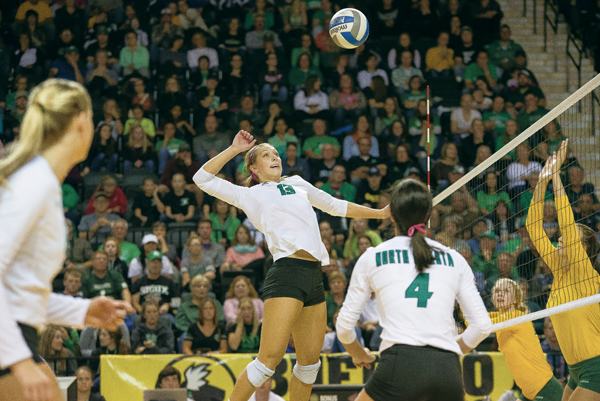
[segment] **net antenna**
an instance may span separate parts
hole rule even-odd
[[[597,160],[598,146],[592,147],[588,146],[597,143],[600,133],[597,122],[600,117],[596,115],[598,109],[594,102],[600,103],[594,90],[600,86],[600,73],[550,111],[545,114],[513,139],[477,165],[469,172],[448,187],[432,199],[434,207],[438,206],[439,210],[448,209],[447,202],[453,195],[462,192],[466,196],[468,188],[468,196],[462,199],[472,200],[471,193],[475,191],[484,192],[490,188],[483,185],[487,174],[496,173],[497,178],[506,171],[495,170],[495,166],[503,166],[508,155],[522,143],[531,142],[535,144],[536,152],[542,160],[542,154],[540,145],[544,144],[549,149],[562,141],[561,136],[570,138],[570,145],[580,146],[582,156],[585,152],[596,153],[589,159],[579,159],[583,162]],[[551,307],[521,316],[515,317],[493,325],[493,331],[499,330],[516,325],[540,319],[560,313],[594,304],[600,303],[600,293],[592,292],[586,292],[587,296],[579,295],[577,288],[565,288],[566,294],[562,299],[563,303],[559,304],[554,303]],[[498,256],[496,261],[485,266],[488,270],[483,273],[474,269],[475,274],[482,278],[485,277],[485,289],[483,283],[478,284],[489,311],[496,310],[492,304],[491,290],[495,281],[503,277],[498,273],[500,265]],[[478,224],[482,225],[482,219],[487,225],[482,234],[477,234],[482,241],[477,244],[481,244],[486,236],[498,238],[501,234],[500,226],[493,227],[493,223],[486,219],[496,211],[496,205],[499,201],[494,200],[494,212],[489,214],[489,208],[485,214],[479,210],[477,219],[465,227],[474,228]],[[522,216],[517,214],[513,216],[517,229],[508,234],[519,240],[524,239],[514,233],[518,231],[533,238],[525,227],[524,216],[527,209],[522,209]],[[517,267],[517,263],[512,263],[511,269],[515,269],[520,273],[531,267],[538,268],[543,265],[541,261],[543,254],[532,260],[528,260],[529,266],[521,265]],[[538,276],[537,272],[529,276],[519,274],[519,284],[527,283],[525,288],[530,294],[534,292],[530,286],[534,283]],[[526,241],[521,241],[519,246],[512,251],[508,249],[508,242],[503,243],[505,253],[509,253],[512,261],[516,254],[522,255],[526,249]],[[575,166],[583,170],[574,159],[567,159],[561,171],[570,173]],[[587,174],[590,182],[598,184],[600,175],[590,170],[599,170],[593,163]],[[537,302],[541,304],[541,300],[550,293],[540,293],[529,296],[522,301]],[[475,251],[467,245],[465,250],[464,240],[461,244],[454,242],[458,251],[474,255]],[[547,129],[553,122],[556,127],[556,138],[552,144]],[[521,193],[513,192],[514,197],[508,196],[511,202],[521,197],[528,189],[523,189]],[[594,280],[593,277],[582,277],[580,284],[583,285]],[[486,193],[496,195],[503,191],[500,184],[495,191]],[[430,222],[435,228],[440,228],[442,220],[438,220],[435,225],[431,220]],[[544,205],[557,209],[553,201],[549,201]],[[453,215],[449,213],[448,220],[452,223],[457,221]],[[526,176],[531,177],[532,170],[528,167],[521,167],[527,169]],[[570,187],[570,182],[563,181],[566,190]],[[429,151],[428,154],[428,185],[430,184],[429,177]],[[564,213],[567,209],[556,210],[557,214]],[[475,202],[475,207],[481,208],[480,202]],[[590,194],[582,190],[581,196]],[[594,231],[598,232],[599,228],[594,227]],[[544,300],[542,307],[547,306]],[[507,193],[511,192],[510,185]],[[543,220],[540,215],[538,221]],[[588,254],[581,257],[587,258]],[[567,213],[573,213],[569,209]],[[573,203],[572,207],[578,206]],[[588,138],[595,135],[595,138]],[[533,213],[530,218],[534,217]]]
[[[427,85],[427,187],[431,194],[431,187],[430,176],[431,172],[430,153],[430,96],[429,85]],[[431,238],[431,221],[429,218],[428,223],[428,237]]]

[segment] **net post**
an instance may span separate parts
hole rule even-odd
[[[427,185],[429,192],[431,192],[430,179],[430,122],[430,100],[429,85],[427,85]],[[428,237],[431,237],[431,223],[428,219]]]

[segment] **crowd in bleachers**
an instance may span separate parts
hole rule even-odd
[[[88,159],[70,173],[63,186],[64,207],[69,233],[66,266],[55,282],[55,291],[86,297],[106,295],[131,301],[137,312],[117,334],[86,328],[83,332],[50,326],[42,338],[45,358],[59,358],[54,370],[71,374],[78,366],[66,357],[111,354],[257,352],[262,318],[261,286],[271,261],[263,236],[241,211],[202,192],[191,179],[203,163],[228,147],[234,134],[241,129],[274,146],[282,157],[283,175],[299,175],[332,196],[376,208],[389,204],[389,188],[402,178],[427,179],[427,84],[431,89],[431,185],[439,194],[547,113],[545,96],[521,46],[512,40],[510,26],[501,25],[502,11],[495,0],[360,1],[356,0],[30,0],[0,3],[0,151],[17,138],[31,88],[48,77],[73,80],[87,86],[93,102],[96,131]],[[474,268],[482,295],[486,295],[498,275],[519,279],[524,291],[536,294],[530,308],[542,308],[552,277],[529,240],[523,222],[541,164],[562,140],[559,124],[555,121],[436,207],[432,216],[433,237],[461,252]],[[356,259],[367,249],[394,235],[392,222],[334,217],[319,213],[321,236],[330,254],[330,265],[322,267],[327,296],[328,332],[323,352],[344,350],[334,333],[335,321]],[[354,50],[339,49],[327,34],[330,17],[342,7],[357,7],[367,15],[372,30],[368,42]],[[570,160],[565,183],[578,220],[599,231],[598,200],[575,158]],[[366,346],[378,349],[380,328],[374,299],[356,327]],[[222,170],[222,177],[242,186],[247,176],[240,155]],[[557,239],[556,213],[549,193],[544,225],[550,238]],[[97,360],[91,359],[91,371],[98,374]]]

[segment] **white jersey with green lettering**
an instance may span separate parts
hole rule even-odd
[[[212,174],[201,168],[193,177],[196,184],[205,192],[243,210],[257,229],[265,235],[269,249],[275,261],[281,258],[289,256],[300,250],[305,250],[324,265],[329,265],[328,253],[321,239],[318,223],[313,206],[333,216],[345,216],[347,212],[348,202],[337,199],[297,176],[286,177],[279,182],[264,182],[249,188],[235,185]]]
[[[396,344],[403,344],[415,346],[430,346],[462,354],[455,336],[456,330],[453,314],[456,300],[460,305],[469,326],[461,336],[466,345],[473,348],[489,335],[491,328],[491,322],[482,299],[476,288],[472,271],[465,259],[458,252],[427,238],[427,242],[434,248],[435,262],[420,275],[416,268],[410,244],[411,238],[404,236],[397,236],[375,247],[370,248],[359,258],[353,271],[347,295],[337,320],[336,331],[341,343],[352,343],[355,338],[354,328],[363,308],[371,296],[371,292],[375,292],[382,330],[380,352]]]

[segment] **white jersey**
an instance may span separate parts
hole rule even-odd
[[[354,327],[365,305],[371,296],[371,292],[375,292],[382,330],[380,352],[396,344],[403,344],[415,346],[431,346],[461,354],[460,348],[455,338],[455,323],[453,315],[456,300],[458,300],[466,319],[470,324],[461,337],[466,345],[473,348],[489,335],[491,330],[491,322],[483,302],[476,288],[472,271],[465,259],[457,252],[430,239],[426,239],[429,244],[436,248],[434,263],[422,274],[418,274],[410,245],[411,238],[404,236],[397,236],[373,248],[369,248],[358,260],[353,271],[347,295],[337,320],[336,331],[342,343],[351,343],[355,340]]]
[[[0,370],[32,356],[19,328],[17,322],[41,329],[46,323],[82,327],[90,301],[52,293],[51,282],[62,267],[66,254],[66,228],[62,200],[61,186],[47,161],[42,156],[38,156],[11,175],[5,187],[0,188]]]
[[[225,180],[221,179],[201,168],[193,177],[194,181],[203,191],[243,210],[255,227],[265,235],[269,249],[275,260],[291,255],[300,250],[305,250],[325,265],[329,264],[329,259],[327,251],[321,240],[318,224],[313,206],[333,216],[345,216],[347,211],[347,202],[337,199],[315,187],[298,176],[288,177],[278,183],[274,182],[265,182],[249,188],[235,185]]]

